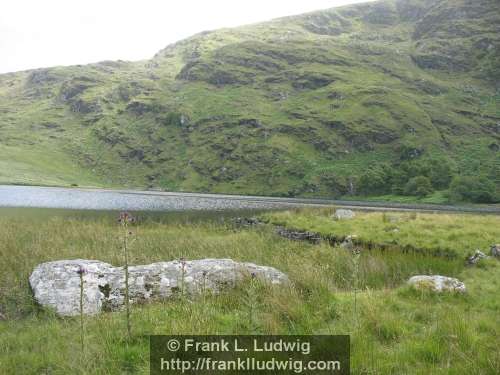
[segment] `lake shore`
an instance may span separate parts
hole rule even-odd
[[[498,260],[488,259],[474,267],[465,267],[462,251],[452,258],[418,253],[381,250],[376,245],[369,251],[362,251],[359,256],[339,246],[332,247],[327,241],[315,245],[304,241],[291,241],[278,236],[272,225],[239,226],[228,218],[218,220],[219,211],[212,220],[200,221],[183,220],[163,222],[156,217],[142,216],[136,226],[137,240],[130,248],[130,263],[135,265],[182,259],[226,258],[274,267],[287,274],[292,283],[290,287],[274,287],[261,283],[241,286],[217,295],[207,294],[192,299],[180,297],[134,306],[131,311],[132,339],[126,339],[126,316],[124,312],[105,313],[84,319],[85,349],[80,350],[79,319],[59,317],[35,304],[27,279],[38,263],[62,259],[96,259],[118,266],[123,264],[123,254],[120,248],[120,229],[116,215],[86,216],[58,216],[5,218],[0,216],[0,236],[3,240],[0,250],[0,311],[0,373],[22,373],[26,368],[35,373],[50,371],[57,374],[80,372],[91,374],[130,372],[148,374],[148,334],[350,334],[352,346],[351,358],[354,372],[404,373],[409,374],[442,372],[493,373],[500,368],[500,360],[495,341],[500,326],[497,297],[500,268]],[[382,227],[419,224],[413,232],[402,228],[404,239],[418,241],[421,236],[421,226],[430,225],[434,229],[425,235],[428,241],[445,242],[449,248],[463,246],[461,236],[443,234],[451,224],[456,232],[467,231],[471,249],[486,231],[498,239],[498,219],[493,216],[393,213],[395,222],[384,221],[383,214],[360,213],[354,220],[341,225],[346,231],[355,232],[356,228],[374,227],[369,220],[376,220]],[[438,274],[458,278],[467,285],[467,293],[462,295],[415,292],[406,283],[410,277],[419,274]],[[306,217],[327,220],[334,211],[324,208],[291,211],[264,215],[276,215],[275,222],[288,217],[292,226]],[[309,220],[304,228],[313,230],[319,223]],[[379,231],[362,233],[368,239]],[[427,223],[428,215],[435,220]],[[463,363],[464,355],[471,360]],[[369,221],[363,224],[366,214]]]

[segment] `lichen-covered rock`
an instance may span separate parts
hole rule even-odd
[[[479,250],[476,250],[474,254],[471,256],[467,257],[466,262],[467,265],[473,265],[477,264],[480,260],[488,258],[488,256]]]
[[[334,219],[339,220],[352,219],[356,216],[355,215],[354,211],[347,209],[338,209],[335,211],[334,218]]]
[[[419,275],[409,278],[408,284],[412,286],[416,289],[423,290],[430,290],[436,292],[455,292],[464,293],[466,292],[466,288],[464,283],[455,278],[437,275],[430,276],[426,275]]]
[[[80,314],[80,277],[78,270],[83,268],[83,312],[90,315],[105,311],[120,310],[124,304],[125,286],[125,273],[123,267],[114,267],[110,264],[98,261],[76,259],[78,260],[63,260],[39,264],[28,278],[36,300],[41,306],[53,308],[60,316],[71,316]],[[274,268],[247,263],[241,263],[228,259],[202,259],[204,260],[163,262],[129,267],[129,297],[131,303],[141,303],[157,299],[165,299],[179,293],[192,295],[205,291],[218,292],[225,288],[234,286],[248,277],[254,277],[275,284],[285,284],[289,282],[286,275]]]

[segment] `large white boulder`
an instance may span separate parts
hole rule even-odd
[[[454,292],[465,293],[466,289],[465,284],[459,280],[455,278],[437,275],[430,276],[426,275],[418,275],[410,278],[408,283],[416,289],[423,290],[430,290],[436,292]]]
[[[241,263],[228,259],[202,259],[204,260],[159,262],[148,265],[129,266],[129,303],[140,303],[152,300],[168,298],[179,293],[191,295],[206,291],[218,292],[223,288],[234,287],[236,283],[252,277],[266,281],[272,284],[285,284],[289,282],[286,275],[274,268],[247,263]],[[123,267],[115,267],[101,261],[76,259],[49,262],[38,265],[31,274],[29,281],[36,300],[40,305],[52,308],[61,316],[71,316],[80,314],[80,277],[79,270],[83,268],[83,312],[90,315],[105,311],[120,310],[124,306],[125,284],[125,273]]]

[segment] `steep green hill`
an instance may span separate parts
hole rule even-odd
[[[447,190],[453,176],[464,176],[452,182],[455,194],[477,189],[478,201],[491,201],[500,184],[500,10],[497,0],[389,0],[320,11],[243,27],[204,32],[164,48],[150,60],[138,62],[103,62],[84,66],[58,67],[0,75],[0,182],[150,187],[174,190],[287,195],[337,196],[347,194],[409,194],[423,196],[435,190]]]

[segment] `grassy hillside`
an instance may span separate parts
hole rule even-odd
[[[455,199],[493,201],[500,185],[500,13],[495,0],[390,0],[326,10],[237,28],[204,32],[165,48],[147,62],[104,62],[82,66],[60,67],[0,75],[0,165],[0,182],[150,187],[177,190],[287,195],[318,196],[407,194],[422,197],[449,189],[453,176],[465,176],[452,184]]]

